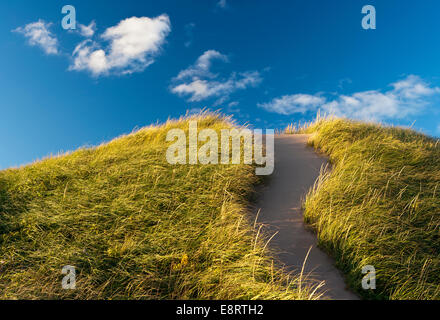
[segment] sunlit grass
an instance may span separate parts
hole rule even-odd
[[[308,195],[305,202],[305,220],[316,230],[320,245],[336,258],[338,267],[346,273],[350,286],[367,298],[390,299],[440,299],[440,189],[440,145],[439,141],[409,129],[384,126],[333,118],[321,119],[297,131],[312,133],[310,144],[330,157],[332,170],[323,170],[318,181]],[[377,273],[377,290],[365,290],[361,289],[362,269],[364,265],[374,265]]]
[[[309,286],[301,286],[299,277],[288,276],[276,268],[266,247],[267,239],[256,233],[259,228],[249,217],[247,208],[254,185],[258,182],[252,165],[169,165],[165,156],[169,143],[165,142],[166,134],[170,128],[188,129],[188,117],[159,126],[147,127],[97,147],[78,150],[72,153],[46,159],[21,168],[0,171],[0,298],[5,299],[306,299],[318,297]],[[231,121],[216,114],[205,113],[191,118],[198,121],[199,128],[224,129],[235,125]],[[78,287],[74,290],[63,290],[61,268],[66,265],[76,266]]]

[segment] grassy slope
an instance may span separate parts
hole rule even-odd
[[[289,279],[290,286],[286,288],[287,280],[283,274],[274,270],[263,241],[256,238],[254,227],[245,214],[246,203],[256,179],[253,167],[246,165],[171,166],[166,161],[165,154],[167,147],[165,139],[168,128],[188,128],[186,119],[161,126],[145,128],[95,148],[79,150],[67,155],[48,159],[22,168],[0,171],[0,298],[50,299],[55,298],[109,299],[286,299],[309,298],[307,289],[300,290],[295,279]],[[77,268],[77,289],[72,291],[61,289],[61,267],[71,264]],[[231,126],[230,122],[215,115],[198,117],[200,128],[224,129]]]
[[[391,128],[339,119],[319,121],[308,128],[306,132],[313,133],[310,143],[328,155],[333,165],[332,172],[321,175],[320,180],[309,194],[305,203],[305,219],[317,231],[320,245],[330,252],[336,259],[339,267],[345,272],[352,287],[365,297],[384,299],[440,299],[440,239],[439,235],[440,215],[440,142],[408,129]],[[364,265],[374,265],[377,273],[377,289],[373,291],[362,290],[361,284],[362,275],[361,270]]]

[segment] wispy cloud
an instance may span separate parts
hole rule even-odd
[[[239,106],[239,102],[237,101],[234,101],[230,102],[227,106],[227,112],[234,113],[240,113],[241,110],[240,109],[238,106]]]
[[[213,78],[216,76],[210,72],[210,70],[213,60],[220,60],[224,62],[229,62],[228,57],[215,50],[207,50],[201,55],[193,65],[179,72],[179,74],[173,80],[182,80],[190,78],[195,79],[203,78],[204,77],[209,78]]]
[[[59,53],[58,44],[57,38],[53,35],[49,29],[52,24],[44,21],[40,19],[39,21],[27,24],[23,27],[16,28],[13,32],[16,32],[22,34],[27,38],[30,45],[40,47],[47,54],[51,55],[55,55]]]
[[[429,103],[430,98],[440,93],[440,88],[431,86],[418,76],[411,75],[406,78],[391,84],[392,89],[382,92],[378,90],[374,90],[355,93],[350,96],[342,95],[336,100],[327,103],[322,106],[323,110],[329,113],[339,116],[345,116],[358,119],[371,120],[402,119],[420,113]]]
[[[340,89],[344,89],[346,85],[352,84],[352,80],[349,78],[344,78],[340,80],[339,79],[338,88]]]
[[[85,37],[91,37],[95,34],[96,30],[96,23],[97,22],[93,21],[88,25],[78,24],[80,34]]]
[[[271,102],[258,104],[258,106],[268,111],[273,112],[280,114],[287,115],[298,113],[304,113],[310,110],[313,110],[325,103],[326,99],[317,95],[301,94],[294,94],[292,95],[285,95],[278,98],[273,99]]]
[[[243,90],[250,87],[254,87],[261,83],[262,77],[258,71],[234,72],[227,78],[222,78],[217,74],[212,73],[210,70],[214,60],[219,60],[225,62],[229,62],[228,57],[215,50],[208,50],[201,55],[194,64],[183,70],[172,80],[173,84],[171,87],[172,92],[180,96],[185,97],[191,102],[201,101],[213,97],[217,97],[216,105],[223,103],[229,99],[230,94],[238,90]]]
[[[224,9],[228,8],[227,7],[227,1],[225,0],[219,0],[217,3],[217,7]]]
[[[305,113],[309,111],[315,111],[319,108],[326,113],[338,116],[364,120],[373,120],[402,119],[422,112],[434,97],[438,97],[440,93],[440,88],[432,86],[418,76],[411,75],[403,79],[391,84],[389,91],[373,90],[354,93],[350,95],[340,95],[332,99],[327,99],[321,94],[310,95],[306,94],[296,94],[274,99],[270,102],[257,105],[268,111],[288,115],[298,113]]]
[[[258,85],[261,81],[261,77],[257,71],[253,71],[255,72],[235,73],[226,81],[214,81],[197,79],[190,82],[177,85],[172,88],[172,92],[181,96],[186,96],[190,98],[187,100],[193,102],[200,101],[213,97],[218,97],[222,100],[218,100],[216,104],[220,104],[229,99],[229,95],[235,91]]]
[[[121,21],[118,25],[109,28],[100,36],[103,40],[109,42],[108,48],[103,49],[100,43],[88,39],[80,43],[75,49],[73,53],[73,62],[69,69],[79,71],[85,70],[90,72],[95,76],[113,73],[118,74],[124,74],[143,71],[147,67],[155,61],[155,57],[160,51],[165,39],[171,30],[170,20],[168,16],[164,14],[155,18],[141,17],[132,17]]]
[[[196,25],[194,24],[196,23],[189,23],[184,26],[185,31],[185,34],[186,40],[184,43],[185,47],[187,47],[187,48],[191,46],[193,42],[193,31]]]

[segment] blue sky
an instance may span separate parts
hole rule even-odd
[[[438,17],[440,2],[434,0],[414,1],[321,0],[271,1],[256,0],[140,1],[135,0],[115,1],[18,1],[0,3],[0,86],[1,90],[0,117],[0,168],[22,165],[51,154],[97,144],[140,127],[183,115],[188,111],[206,107],[233,115],[239,123],[248,123],[259,128],[281,128],[293,121],[312,119],[318,109],[343,116],[403,125],[410,125],[431,135],[440,136],[440,21]],[[77,29],[68,31],[61,28],[61,7],[70,4],[76,8]],[[361,29],[362,7],[368,4],[376,6],[377,27],[374,31]]]

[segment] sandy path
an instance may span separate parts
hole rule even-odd
[[[347,290],[341,272],[334,267],[334,261],[317,247],[317,240],[315,235],[304,228],[301,206],[302,200],[309,189],[313,184],[318,176],[321,165],[326,163],[326,159],[318,156],[312,148],[306,146],[308,135],[276,135],[275,140],[275,170],[266,186],[261,188],[256,208],[260,210],[258,221],[267,225],[266,231],[270,234],[278,233],[269,244],[279,253],[278,257],[289,271],[301,269],[309,248],[313,246],[305,266],[305,273],[313,272],[313,278],[326,283],[323,289],[327,291],[323,298],[340,299],[359,299],[356,295]]]

